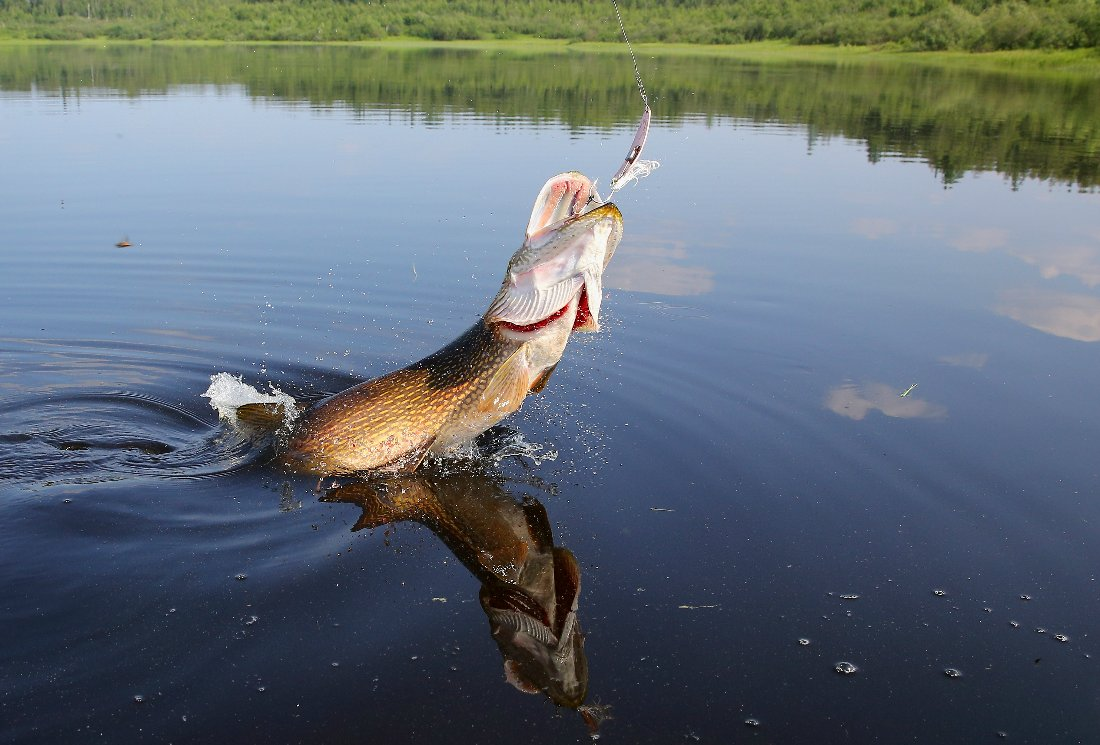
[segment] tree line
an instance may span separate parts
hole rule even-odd
[[[71,39],[93,38],[169,40],[284,41],[350,41],[398,38],[444,40],[534,37],[580,41],[616,41],[620,34],[610,1],[552,0],[235,0],[0,0],[0,38]],[[633,40],[640,42],[724,44],[764,40],[783,40],[803,44],[866,45],[892,44],[914,50],[1070,49],[1100,46],[1100,4],[1095,0],[619,0]]]

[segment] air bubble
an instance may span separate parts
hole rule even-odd
[[[247,579],[249,575],[242,573],[238,573],[240,574],[235,575],[235,580],[239,581],[243,581]]]
[[[140,694],[137,694],[132,697],[133,702],[136,704],[142,704],[145,700],[144,696]]]
[[[1065,643],[1069,641],[1069,636],[1062,634],[1055,634],[1054,637],[1059,642]]]
[[[757,719],[751,717],[744,719],[744,724],[749,727],[759,727],[761,723]]]
[[[946,591],[941,589],[933,589],[932,593],[936,596],[941,597],[946,596]]]
[[[961,678],[963,674],[958,669],[952,668],[947,668],[942,672],[946,677],[954,679]]]
[[[798,638],[798,644],[802,646],[807,646],[811,643],[810,639],[802,637],[804,638]]]
[[[858,672],[859,668],[853,663],[845,661],[843,661],[836,663],[835,668],[837,673],[845,675],[850,675]]]

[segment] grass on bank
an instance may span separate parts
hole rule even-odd
[[[980,53],[960,51],[915,52],[896,45],[799,45],[782,41],[764,41],[725,45],[642,43],[633,45],[644,67],[646,58],[663,58],[679,56],[724,58],[763,63],[818,63],[823,64],[906,63],[1028,74],[1056,73],[1100,79],[1100,49],[1052,50],[1009,50]],[[461,40],[442,42],[409,37],[394,37],[389,39],[352,42],[322,42],[326,46],[354,46],[399,49],[418,49],[441,48],[502,53],[522,57],[575,52],[593,52],[624,55],[628,53],[623,42],[578,42],[530,37],[501,40]],[[181,46],[212,47],[230,45],[257,46],[317,46],[318,42],[191,40],[119,40],[100,37],[61,42],[39,39],[0,38],[0,46],[29,46],[61,44],[81,46]]]

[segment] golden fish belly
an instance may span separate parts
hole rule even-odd
[[[532,371],[527,363],[525,344],[510,339],[480,321],[450,345],[411,366],[361,384],[322,401],[302,415],[278,461],[294,471],[323,475],[342,475],[381,470],[413,470],[429,452],[439,452],[476,436],[519,408],[539,370]]]

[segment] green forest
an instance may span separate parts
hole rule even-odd
[[[595,2],[571,0],[531,0],[526,2],[495,0],[129,0],[0,0],[0,39],[110,39],[341,42],[395,38],[416,38],[434,40],[535,38],[581,41],[615,41],[620,33],[610,0]],[[1100,2],[1096,0],[662,0],[619,0],[632,39],[639,42],[726,44],[778,39],[799,44],[888,45],[911,50],[1079,49],[1100,47]]]

